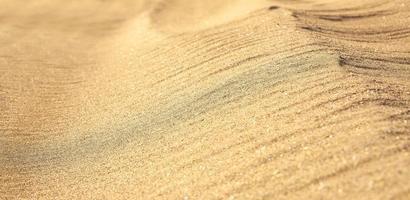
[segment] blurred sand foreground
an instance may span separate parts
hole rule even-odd
[[[410,2],[406,0],[314,0],[310,1],[192,0],[127,0],[119,1],[97,0],[0,0],[0,199],[338,199],[410,199]]]

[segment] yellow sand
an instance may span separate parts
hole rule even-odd
[[[126,0],[120,1],[86,0],[0,0],[0,199],[391,199],[410,199],[410,2],[406,0],[314,0],[310,1],[220,0],[209,1],[193,0]]]

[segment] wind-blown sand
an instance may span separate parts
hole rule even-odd
[[[338,199],[410,199],[410,2],[406,0],[365,0],[263,1],[235,0],[218,1],[182,0],[67,1],[47,0],[0,0],[0,199]]]

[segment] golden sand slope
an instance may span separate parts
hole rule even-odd
[[[0,0],[0,199],[250,199],[336,199],[409,199],[410,192],[410,2],[406,0],[359,0],[265,1],[235,0],[218,1],[184,0],[119,1],[87,0]]]

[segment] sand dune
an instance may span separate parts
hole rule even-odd
[[[230,0],[218,1],[178,0],[132,0],[115,1],[93,0],[76,1],[48,0],[0,0],[0,199],[338,199],[408,199],[410,194],[410,3],[406,0],[323,0],[301,1]]]

